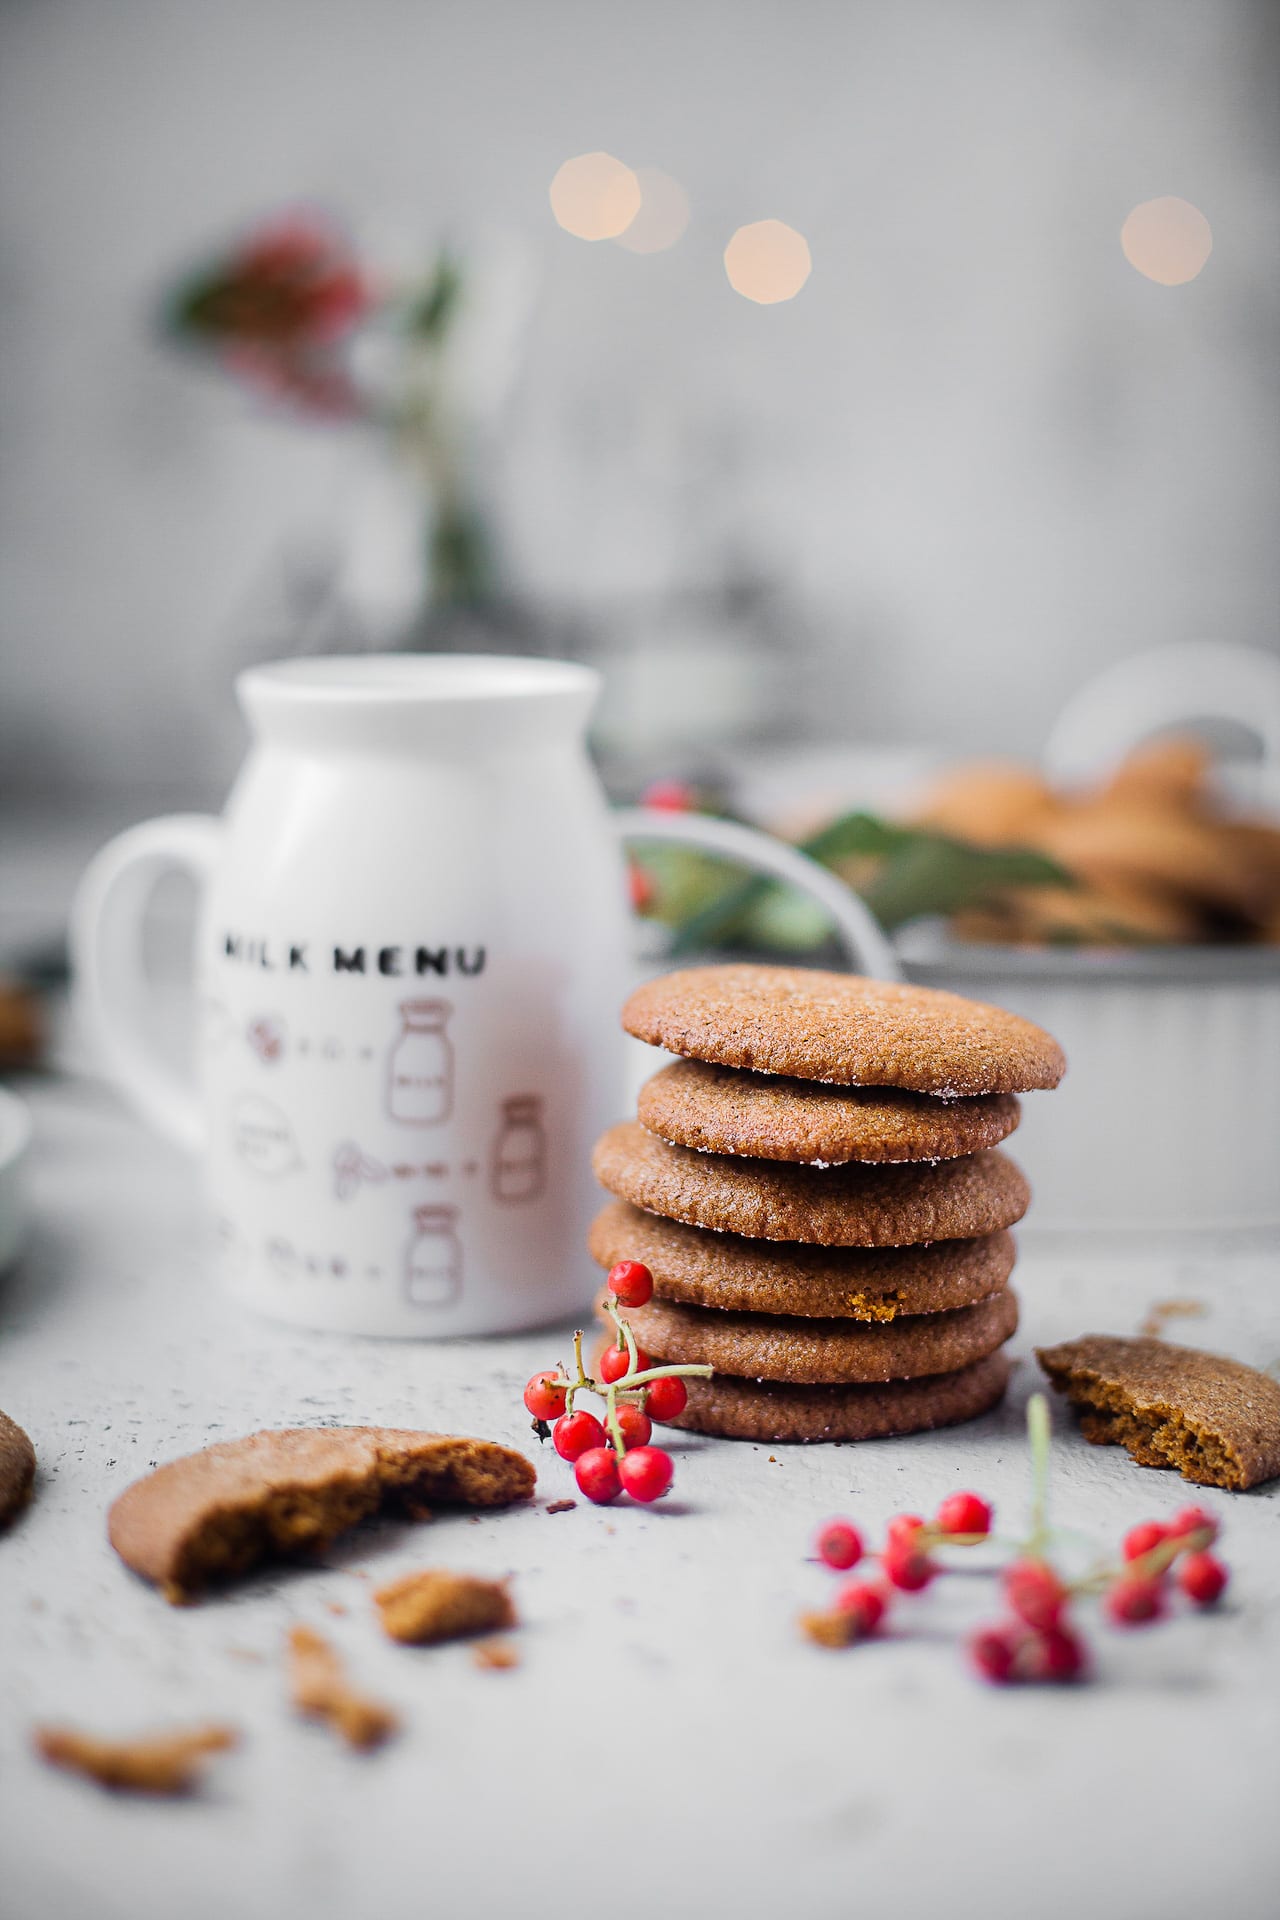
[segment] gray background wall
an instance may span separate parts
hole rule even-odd
[[[825,737],[1034,748],[1063,695],[1105,661],[1166,639],[1217,636],[1274,645],[1278,599],[1276,59],[1280,10],[1259,0],[737,0],[489,0],[218,0],[11,0],[0,11],[0,272],[4,304],[0,780],[9,791],[180,793],[220,781],[231,749],[225,717],[238,609],[282,538],[333,495],[348,454],[334,437],[263,416],[156,345],[149,316],[173,268],[275,204],[315,197],[360,223],[435,238],[514,235],[537,266],[538,302],[492,481],[509,577],[522,592],[605,624],[618,594],[700,581],[745,553],[780,581],[809,651],[807,728]],[[676,250],[649,258],[569,239],[550,221],[546,185],[561,159],[598,146],[675,173],[692,197],[694,222]],[[1198,281],[1168,290],[1139,277],[1121,257],[1118,229],[1133,204],[1165,192],[1192,199],[1212,221],[1215,251]],[[811,241],[813,279],[790,305],[759,309],[730,292],[719,255],[734,226],[769,214],[793,222]]]

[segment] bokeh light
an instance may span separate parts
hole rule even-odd
[[[1174,196],[1164,196],[1137,205],[1128,216],[1121,230],[1121,245],[1127,260],[1139,273],[1163,286],[1186,284],[1200,273],[1212,250],[1212,232],[1206,216],[1191,203]]]
[[[634,172],[615,157],[601,150],[570,158],[557,171],[548,190],[554,218],[565,231],[584,240],[596,241],[616,238],[630,226],[642,207],[641,187]]]
[[[642,196],[640,210],[624,231],[615,237],[617,244],[639,254],[655,253],[673,247],[686,231],[690,217],[690,205],[684,189],[671,175],[658,168],[644,167],[634,171]]]
[[[724,254],[725,269],[730,283],[739,294],[758,303],[770,304],[788,300],[798,293],[808,279],[811,269],[811,256],[807,242],[801,234],[780,220],[768,219],[740,227],[731,238]]]

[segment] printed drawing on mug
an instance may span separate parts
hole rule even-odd
[[[446,1030],[453,1008],[449,1002],[437,999],[403,1001],[399,1008],[401,1027],[389,1053],[387,1100],[390,1117],[401,1124],[417,1126],[437,1125],[448,1119],[452,1111],[454,1086],[454,1059],[452,1043]]]
[[[414,1232],[407,1251],[405,1267],[405,1292],[413,1305],[429,1308],[448,1306],[456,1302],[462,1292],[462,1249],[456,1230],[457,1208],[450,1205],[425,1205],[415,1209],[413,1214]]]
[[[333,1189],[336,1198],[343,1201],[351,1199],[363,1184],[381,1184],[389,1178],[389,1170],[383,1163],[365,1153],[355,1141],[343,1141],[335,1147],[332,1161]]]
[[[346,1140],[335,1147],[331,1162],[334,1197],[342,1201],[352,1200],[364,1185],[380,1185],[389,1180],[402,1181],[425,1178],[445,1178],[451,1170],[448,1161],[408,1162],[395,1161],[390,1167],[364,1151],[356,1141]]]
[[[546,1141],[542,1115],[543,1103],[540,1096],[523,1094],[505,1098],[502,1103],[502,1118],[494,1147],[491,1172],[493,1194],[501,1202],[514,1203],[534,1200],[542,1194],[546,1179]]]
[[[257,1094],[247,1093],[236,1097],[231,1110],[231,1130],[233,1150],[242,1163],[255,1173],[265,1178],[279,1177],[302,1168],[302,1160],[289,1118],[279,1106]]]
[[[287,1027],[282,1017],[275,1014],[265,1014],[253,1018],[248,1025],[246,1036],[249,1047],[261,1062],[266,1065],[275,1064],[283,1058],[287,1045]]]

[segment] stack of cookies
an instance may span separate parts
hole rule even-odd
[[[654,1273],[652,1302],[627,1314],[639,1342],[655,1363],[709,1363],[714,1377],[689,1381],[689,1402],[678,1426],[763,1441],[855,1440],[922,1430],[975,1417],[1001,1400],[1010,1368],[1002,1349],[1017,1325],[1011,1227],[1026,1212],[1030,1189],[1016,1164],[997,1148],[1019,1123],[1018,1093],[1057,1085],[1066,1064],[1052,1037],[1020,1017],[943,992],[809,970],[741,965],[679,971],[640,988],[622,1010],[627,1032],[680,1056],[644,1085],[635,1121],[612,1127],[596,1145],[596,1178],[614,1197],[590,1229],[591,1256],[606,1269],[620,1259],[639,1259]]]

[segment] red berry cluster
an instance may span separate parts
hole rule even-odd
[[[995,1683],[1076,1679],[1085,1669],[1085,1647],[1067,1616],[1072,1601],[1091,1594],[1100,1594],[1104,1613],[1113,1624],[1127,1627],[1151,1624],[1166,1614],[1171,1573],[1187,1598],[1196,1606],[1210,1607],[1222,1596],[1229,1578],[1227,1567],[1207,1550],[1217,1537],[1217,1522],[1204,1509],[1190,1506],[1167,1522],[1143,1522],[1129,1530],[1122,1545],[1123,1564],[1070,1585],[1043,1558],[1026,1556],[1014,1562],[1003,1573],[1003,1590],[1012,1617],[1002,1624],[979,1631],[969,1645],[978,1672]]]
[[[653,1277],[646,1265],[630,1260],[617,1263],[608,1275],[605,1309],[615,1326],[616,1343],[600,1355],[597,1380],[584,1371],[581,1330],[574,1335],[575,1378],[562,1368],[537,1374],[527,1383],[523,1398],[541,1438],[550,1436],[558,1454],[573,1465],[579,1491],[595,1504],[609,1504],[623,1491],[638,1502],[650,1503],[668,1492],[673,1478],[673,1461],[664,1449],[649,1445],[653,1421],[670,1422],[683,1412],[688,1398],[683,1378],[710,1375],[710,1366],[657,1366],[639,1347],[619,1308],[643,1306],[653,1295]],[[585,1391],[605,1400],[604,1421],[575,1407],[576,1396]]]
[[[973,1493],[961,1492],[944,1499],[931,1523],[918,1514],[896,1514],[888,1524],[885,1543],[878,1555],[882,1577],[878,1580],[858,1579],[847,1583],[838,1590],[833,1612],[803,1617],[802,1624],[811,1637],[825,1645],[846,1645],[872,1634],[884,1620],[895,1592],[919,1592],[943,1569],[932,1551],[939,1545],[974,1545],[988,1538],[993,1513],[989,1504]],[[868,1556],[858,1529],[846,1519],[832,1519],[820,1529],[815,1543],[819,1559],[836,1571],[847,1572]]]
[[[1069,1615],[1075,1600],[1098,1596],[1107,1619],[1124,1627],[1146,1625],[1164,1616],[1174,1584],[1195,1606],[1210,1607],[1220,1599],[1230,1578],[1226,1566],[1209,1551],[1217,1536],[1217,1521],[1201,1507],[1187,1507],[1167,1522],[1143,1522],[1125,1535],[1120,1566],[1105,1566],[1076,1581],[1067,1581],[1050,1562],[1047,1514],[1048,1412],[1043,1396],[1036,1395],[1027,1409],[1034,1471],[1033,1523],[1030,1536],[1000,1575],[1009,1618],[970,1637],[969,1654],[980,1675],[997,1684],[1073,1681],[1086,1672],[1086,1648]],[[801,1623],[811,1638],[826,1646],[844,1646],[875,1632],[896,1592],[920,1592],[945,1568],[935,1552],[941,1546],[978,1544],[990,1536],[992,1507],[974,1493],[962,1492],[947,1497],[930,1523],[917,1514],[899,1514],[890,1520],[879,1557],[880,1580],[857,1579],[841,1588],[831,1612],[805,1616]],[[865,1558],[862,1538],[850,1521],[827,1521],[817,1536],[817,1555],[829,1567],[845,1573]]]

